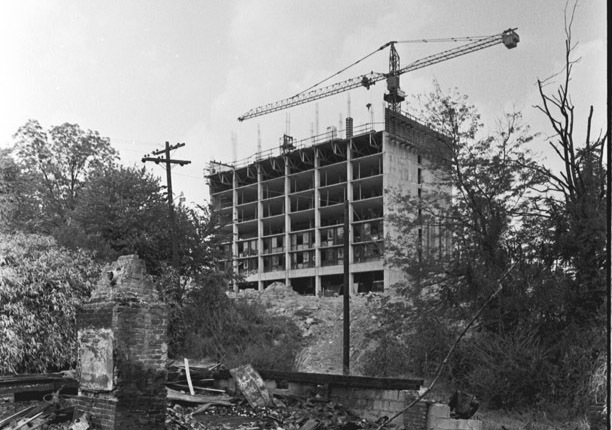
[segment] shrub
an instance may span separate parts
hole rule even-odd
[[[402,376],[413,373],[410,364],[411,359],[409,349],[399,339],[383,334],[382,333],[374,349],[366,351],[362,359],[363,363],[362,367],[362,371],[365,375],[381,377]]]
[[[431,311],[425,311],[403,302],[391,302],[383,300],[375,311],[382,328],[372,334],[378,341],[375,348],[365,353],[363,359],[363,373],[372,376],[400,376],[413,375],[423,377],[432,376],[448,352],[454,336],[451,324],[439,318],[438,313]]]
[[[76,362],[76,308],[89,294],[99,272],[99,267],[94,264],[87,253],[69,251],[58,246],[53,238],[36,235],[15,234],[0,236],[0,374],[42,372],[66,368]]]
[[[601,385],[598,390],[596,380],[601,381],[601,362],[606,360],[608,356],[607,342],[608,336],[604,327],[596,328],[579,328],[570,324],[551,347],[551,364],[549,396],[549,401],[558,404],[562,404],[576,414],[585,412],[591,404],[601,401],[602,397]]]
[[[301,337],[299,328],[289,318],[270,315],[264,305],[244,300],[232,300],[225,294],[227,283],[222,273],[211,273],[198,276],[187,290],[182,300],[171,300],[167,288],[165,296],[170,305],[169,350],[170,355],[175,357],[186,356],[192,358],[213,357],[229,368],[248,363],[259,369],[293,370],[297,354],[301,346]]]
[[[535,330],[516,330],[509,334],[479,333],[462,345],[455,357],[453,373],[456,378],[455,382],[485,401],[492,408],[511,408],[536,405],[542,402],[549,383],[550,369],[548,360],[551,352],[542,344]]]

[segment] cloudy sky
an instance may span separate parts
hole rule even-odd
[[[534,131],[551,134],[542,115],[532,107],[538,102],[536,81],[560,71],[564,64],[564,0],[366,0],[172,0],[37,0],[1,0],[0,5],[0,147],[10,146],[14,132],[31,117],[46,127],[71,122],[109,137],[125,164],[139,164],[142,155],[162,147],[165,141],[187,143],[172,156],[193,161],[190,165],[173,169],[175,193],[185,192],[188,202],[204,203],[209,193],[202,173],[211,160],[230,162],[256,153],[259,133],[263,150],[278,147],[280,137],[287,131],[298,140],[339,125],[349,110],[358,125],[371,120],[366,104],[371,103],[375,122],[382,119],[383,82],[368,90],[361,88],[291,109],[238,123],[237,117],[254,107],[291,96],[332,75],[391,40],[397,41],[491,35],[516,27],[521,40],[516,50],[498,45],[402,75],[402,87],[408,95],[429,92],[435,79],[444,90],[455,87],[480,109],[487,127],[494,128],[496,120],[505,112],[520,110]],[[581,57],[573,76],[573,101],[582,124],[590,104],[596,109],[596,129],[605,128],[607,32],[606,0],[582,0],[578,6],[573,27],[576,55]],[[459,44],[432,42],[397,44],[402,65]],[[388,71],[388,50],[381,51],[328,83],[368,73]],[[533,142],[533,149],[548,155],[543,137]],[[162,167],[150,165],[151,170],[165,178]]]

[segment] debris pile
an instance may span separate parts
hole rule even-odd
[[[239,430],[273,429],[278,430],[356,430],[360,429],[369,430],[377,428],[381,422],[373,422],[362,419],[353,414],[345,407],[339,404],[317,396],[307,397],[289,396],[274,394],[274,407],[251,407],[244,397],[237,397],[232,400],[232,406],[210,406],[206,408],[184,406],[177,404],[168,408],[166,427],[170,430],[197,429],[224,430],[232,429]]]
[[[314,393],[305,397],[275,393],[271,395],[260,376],[249,364],[230,370],[239,392],[231,398],[226,394],[211,396],[196,394],[169,392],[168,399],[177,403],[168,409],[166,427],[172,430],[195,429],[232,429],[251,430],[260,429],[293,430],[340,429],[344,430],[375,429],[380,423],[366,421],[351,413],[346,407]],[[189,379],[189,365],[186,365],[187,379]],[[193,403],[201,405],[193,407]]]
[[[269,392],[259,374],[248,364],[229,371],[233,376],[237,388],[235,392],[214,388],[215,375],[222,372],[227,373],[226,369],[218,363],[207,361],[193,361],[181,360],[170,363],[168,371],[166,429],[171,430],[201,429],[220,430],[256,430],[263,429],[286,430],[369,430],[377,428],[382,422],[373,422],[360,418],[343,405],[329,400],[320,393],[313,392],[303,396]],[[60,395],[59,390],[45,396],[43,401],[28,405],[12,415],[0,420],[0,430],[19,430],[30,429],[53,430],[86,430],[91,428],[86,415],[75,418],[71,396]]]
[[[0,429],[5,430],[32,429],[62,429],[67,428],[60,423],[72,420],[74,408],[61,398],[58,391],[45,397],[45,401],[31,405],[5,418],[0,420]]]

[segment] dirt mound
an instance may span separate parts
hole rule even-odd
[[[280,282],[275,282],[265,288],[261,295],[265,297],[288,297],[286,296],[293,297],[300,295],[291,288],[287,286]]]
[[[257,300],[264,304],[270,313],[290,317],[301,329],[305,345],[298,358],[297,370],[303,372],[342,374],[343,340],[343,300],[342,296],[330,297],[302,296],[281,283],[276,283],[269,286],[262,292],[250,291],[246,293],[239,293],[236,297],[245,296],[252,300]],[[362,375],[363,358],[365,353],[376,345],[369,333],[378,328],[378,322],[372,312],[373,304],[379,300],[379,296],[371,295],[369,296],[352,296],[350,300],[350,366],[352,375]]]

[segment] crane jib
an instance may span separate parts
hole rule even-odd
[[[515,27],[498,34],[485,38],[417,60],[402,68],[390,70],[387,74],[372,72],[324,87],[299,94],[290,98],[267,104],[253,109],[238,118],[241,121],[299,105],[363,86],[367,89],[372,85],[391,76],[398,76],[404,73],[422,68],[486,48],[502,42],[509,49],[515,48],[520,40]],[[392,45],[392,41],[380,48]]]

